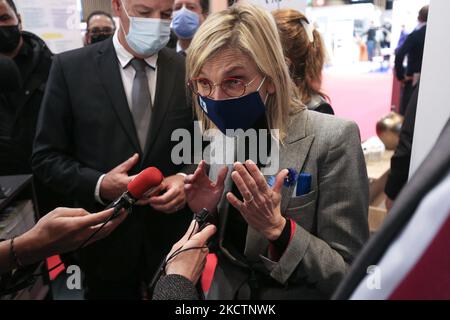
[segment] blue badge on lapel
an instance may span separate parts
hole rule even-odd
[[[294,168],[288,168],[289,173],[288,174],[284,181],[284,186],[289,187],[293,185],[297,180],[297,176],[298,174]]]

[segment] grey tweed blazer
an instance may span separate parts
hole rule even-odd
[[[260,270],[264,270],[264,280],[259,283],[259,298],[264,299],[328,299],[344,276],[353,260],[368,238],[368,179],[357,125],[352,122],[312,111],[305,110],[291,116],[286,139],[284,145],[280,145],[280,169],[289,168],[312,175],[311,191],[307,194],[297,197],[294,193],[294,186],[283,187],[281,209],[284,216],[296,222],[296,229],[293,237],[279,261],[271,260],[268,253],[269,241],[252,228],[248,227],[245,252],[246,258]],[[218,251],[218,262],[210,289],[206,294],[206,299],[245,299],[250,297],[249,271],[240,267]],[[230,204],[224,196],[218,206],[219,223],[218,228],[219,243],[222,243]],[[210,170],[210,178],[215,181],[220,165],[212,164]],[[229,175],[226,180],[224,195],[231,190],[232,181]]]

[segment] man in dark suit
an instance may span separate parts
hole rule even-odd
[[[401,129],[399,143],[391,160],[391,166],[387,181],[384,189],[386,196],[386,208],[390,210],[394,201],[407,182],[409,173],[414,131],[419,90],[419,82],[416,86],[408,104],[408,106]]]
[[[347,276],[342,282],[334,296],[335,299],[450,299],[450,263],[448,247],[450,236],[450,201],[448,195],[450,183],[450,119],[445,126],[436,144],[422,164],[401,192],[381,229],[367,244],[357,258]],[[371,279],[368,271],[370,266],[378,266],[379,286],[376,286],[375,278]],[[367,284],[372,282],[373,287]]]
[[[169,49],[164,48],[168,41],[173,0],[112,0],[113,11],[120,19],[120,27],[113,38],[81,49],[61,54],[55,57],[39,120],[33,155],[33,170],[47,185],[64,192],[75,200],[77,206],[93,211],[116,199],[124,192],[132,176],[149,166],[157,166],[166,177],[161,186],[162,195],[150,198],[140,202],[122,225],[107,239],[81,251],[81,263],[86,275],[87,298],[141,298],[141,285],[149,281],[152,273],[173,244],[185,231],[191,218],[189,214],[181,209],[185,207],[184,182],[183,173],[189,173],[190,167],[173,164],[170,154],[175,143],[171,141],[171,134],[176,129],[183,128],[193,132],[192,109],[186,102],[184,58]]]
[[[428,17],[428,6],[424,6],[419,12],[418,19],[419,23],[415,30],[410,34],[408,36],[402,46],[396,50],[395,65],[395,73],[397,78],[403,85],[402,95],[400,105],[400,114],[405,115],[408,103],[421,72],[424,47],[426,31],[426,25]],[[409,58],[406,70],[403,65],[405,57]]]

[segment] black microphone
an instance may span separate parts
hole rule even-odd
[[[15,62],[11,59],[7,57],[0,55],[0,93],[7,93],[16,91],[22,87],[22,79],[18,68]]]
[[[114,208],[114,212],[113,217],[117,216],[118,213],[123,209],[128,209],[134,205],[138,200],[142,198],[148,194],[156,187],[160,185],[164,178],[163,174],[157,168],[153,167],[149,167],[141,172],[131,181],[129,183],[127,187],[127,191],[125,192],[117,199],[108,206],[107,209]]]
[[[199,212],[194,214],[193,220],[195,219],[198,225],[198,229],[196,233],[201,231],[207,226],[211,224],[213,225],[217,225],[217,218],[211,214],[205,207]],[[157,282],[161,276],[164,272],[164,268],[166,264],[166,260],[169,256],[165,256],[160,263],[158,268],[154,274],[152,279],[148,287],[148,291],[151,297],[152,296]],[[207,242],[208,249],[210,245],[210,239]],[[195,234],[193,232],[192,236]]]

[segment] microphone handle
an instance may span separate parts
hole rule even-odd
[[[213,217],[205,207],[198,213],[194,214],[194,218],[197,222],[199,226],[197,233],[204,229],[207,225],[212,224],[216,224]],[[148,287],[150,297],[152,297],[157,282],[161,276],[164,270],[163,269],[166,262],[167,256],[165,256],[162,260],[151,281]],[[209,239],[206,244],[210,248],[214,248],[214,243]]]
[[[114,208],[114,211],[111,219],[113,219],[117,217],[122,209],[128,209],[137,201],[127,192],[123,194],[117,199],[108,205],[105,210],[109,209]]]

